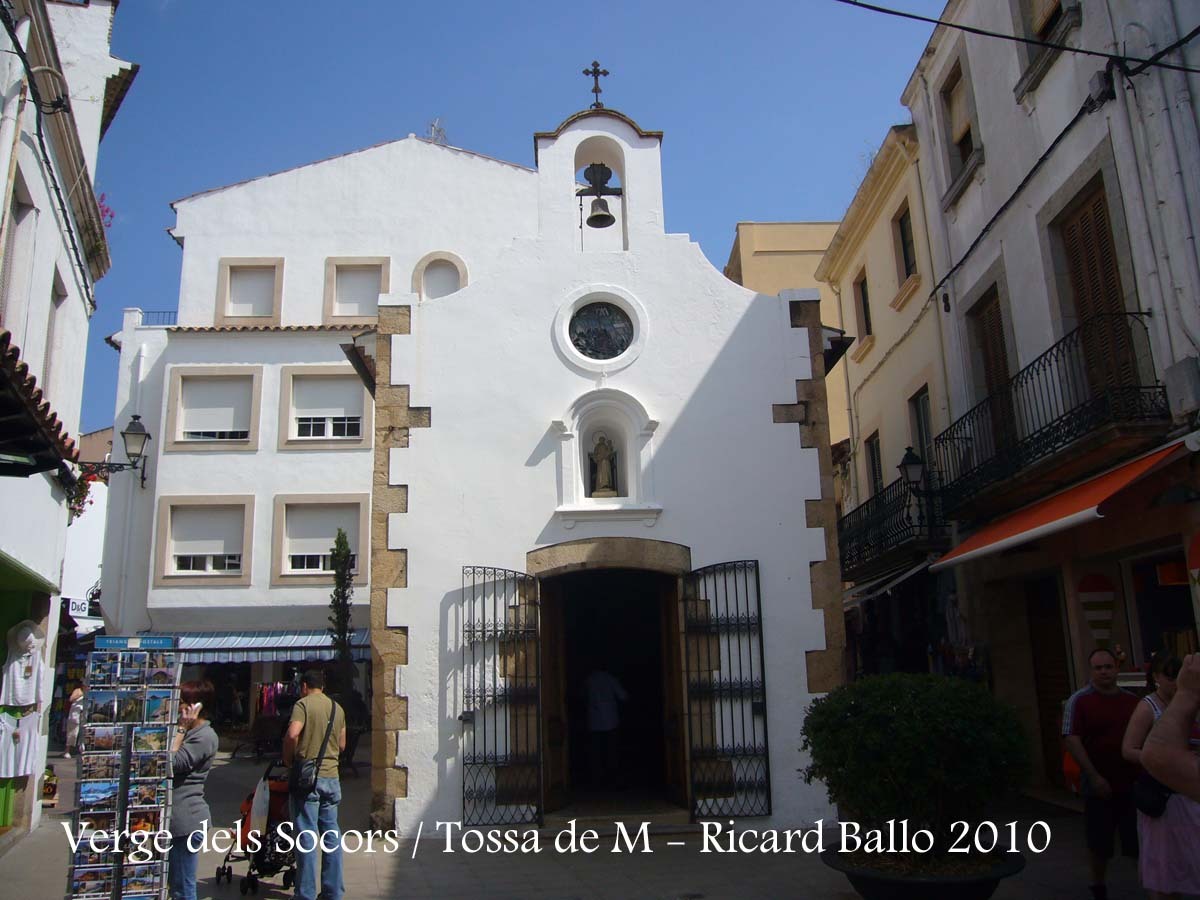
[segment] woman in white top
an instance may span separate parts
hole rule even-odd
[[[68,709],[65,758],[70,758],[73,751],[78,752],[85,699],[84,690],[82,684],[75,684],[68,698]]]

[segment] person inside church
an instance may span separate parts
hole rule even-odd
[[[587,701],[587,724],[589,736],[589,756],[592,779],[594,787],[618,788],[620,749],[620,704],[628,701],[630,697],[617,678],[601,666],[596,666],[585,679],[584,685]]]

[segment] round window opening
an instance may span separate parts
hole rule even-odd
[[[573,346],[582,354],[592,359],[607,360],[617,358],[631,346],[634,336],[634,325],[628,314],[617,305],[607,302],[593,302],[580,307],[573,315],[569,324],[568,333]]]

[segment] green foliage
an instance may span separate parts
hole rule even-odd
[[[351,637],[353,630],[351,604],[354,589],[350,549],[347,536],[343,529],[339,528],[331,552],[331,563],[334,575],[334,585],[330,602],[329,630],[336,657],[336,670],[338,674],[339,689],[349,691],[352,687],[356,672],[351,647]]]
[[[931,675],[895,674],[865,678],[840,687],[811,704],[803,728],[803,750],[811,755],[811,763],[801,771],[806,782],[824,781],[831,801],[839,805],[844,818],[856,820],[865,827],[878,827],[891,819],[909,819],[910,829],[927,828],[938,838],[937,846],[944,850],[952,821],[978,822],[990,801],[1019,785],[1028,771],[1028,756],[1021,726],[1012,710],[995,699],[985,688],[961,679]]]

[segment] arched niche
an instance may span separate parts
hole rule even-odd
[[[620,188],[622,192],[620,196],[605,197],[609,208],[616,220],[614,224],[605,229],[595,229],[584,224],[580,249],[587,251],[623,250],[628,248],[626,171],[624,149],[613,137],[594,135],[582,140],[575,149],[573,169],[577,186],[587,186],[583,172],[592,163],[599,163],[608,167],[614,173],[607,186]],[[585,221],[589,214],[594,197],[582,197],[582,215]]]
[[[459,291],[468,284],[468,272],[464,261],[457,255],[448,251],[434,251],[423,256],[414,268],[412,279],[412,291],[422,299],[437,299]]]
[[[601,388],[584,394],[573,403],[563,419],[553,423],[561,439],[559,458],[560,503],[557,512],[568,529],[583,519],[642,519],[648,526],[655,523],[662,507],[654,502],[652,484],[653,436],[658,424],[635,397],[617,389]],[[604,490],[598,479],[596,441],[601,435],[611,444],[611,490]]]

